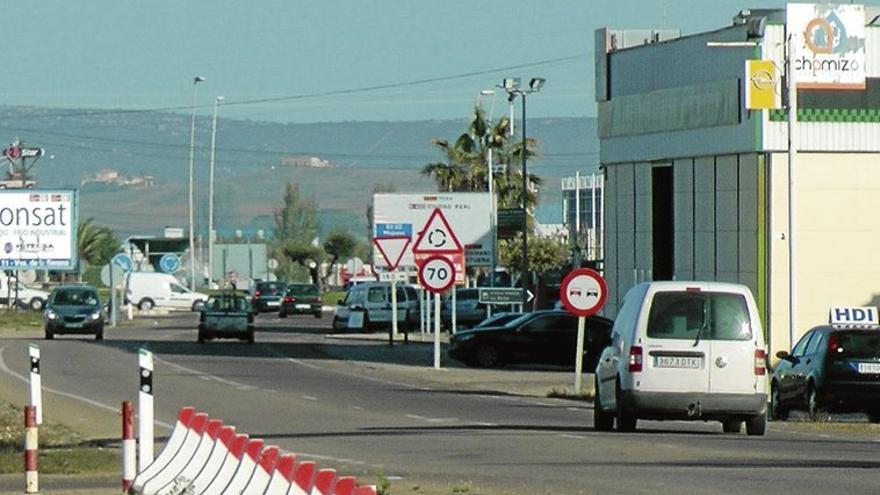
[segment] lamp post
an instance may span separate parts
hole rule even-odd
[[[494,165],[492,144],[491,141],[487,147],[487,163],[488,191],[490,195],[490,230],[492,246],[492,250],[489,285],[494,288],[496,265],[497,267],[497,251],[496,228],[494,181]],[[492,117],[494,112],[495,100],[495,91],[490,89],[480,91],[477,101],[477,106],[481,107],[481,96],[493,96],[491,105],[487,123],[491,139],[492,127]],[[489,311],[491,311],[491,305],[488,305]]]
[[[516,95],[520,95],[522,102],[522,147],[521,151],[522,165],[522,179],[521,208],[523,213],[522,228],[522,261],[521,278],[523,282],[523,312],[525,310],[528,299],[528,286],[530,279],[527,242],[528,238],[527,205],[528,180],[527,161],[526,103],[526,96],[541,90],[545,82],[545,78],[531,78],[527,88],[519,88],[520,80],[516,78],[503,79],[502,87],[508,94],[511,105]]]
[[[193,80],[191,107],[191,135],[189,155],[189,176],[188,185],[189,237],[190,259],[190,289],[195,292],[195,252],[194,229],[194,202],[193,189],[194,167],[194,146],[195,124],[195,109],[196,87],[199,82],[205,81],[205,77],[195,76]]]
[[[208,241],[208,271],[209,285],[213,278],[213,256],[214,234],[214,218],[213,214],[214,208],[214,178],[215,162],[216,138],[218,111],[219,104],[224,100],[224,96],[217,96],[215,100],[213,116],[211,142],[211,151],[209,169],[209,188]]]

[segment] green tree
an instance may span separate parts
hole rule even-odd
[[[298,185],[288,182],[285,189],[281,207],[274,211],[274,220],[275,224],[274,235],[275,240],[283,243],[289,241],[301,241],[310,242],[317,236],[319,225],[317,214],[317,203],[313,198],[305,199],[301,196]]]
[[[329,258],[329,263],[328,270],[322,281],[325,286],[328,277],[333,271],[339,260],[345,259],[353,256],[356,252],[358,248],[358,241],[350,232],[339,229],[335,229],[328,234],[323,244],[323,249]]]
[[[319,269],[325,255],[321,247],[317,246],[310,242],[306,242],[299,240],[293,240],[279,244],[275,252],[281,255],[282,262],[280,264],[279,274],[283,280],[291,280],[302,281],[300,274],[306,271],[311,282],[316,285],[320,285],[320,278]]]
[[[545,285],[544,273],[565,268],[569,263],[570,249],[566,240],[549,237],[528,236],[528,248],[529,270],[537,276],[536,280],[530,282],[526,285],[536,288],[535,292],[534,307],[540,307],[540,298]],[[499,259],[502,264],[510,267],[512,272],[519,276],[522,263],[522,236],[518,235],[513,239],[499,242]]]
[[[79,258],[85,261],[90,265],[95,266],[100,266],[109,262],[112,257],[119,251],[121,244],[119,240],[115,237],[113,230],[108,227],[95,225],[92,217],[78,223],[77,236],[77,246]]]

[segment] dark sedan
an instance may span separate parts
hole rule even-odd
[[[284,282],[273,281],[269,282],[265,281],[255,283],[251,305],[256,313],[272,311],[278,311],[281,306],[282,299],[285,293],[286,285]]]
[[[93,334],[96,340],[102,340],[104,335],[104,318],[97,292],[93,287],[85,285],[64,285],[55,288],[50,295],[43,313],[45,324],[45,338],[50,339],[59,334]]]
[[[323,303],[318,286],[311,284],[294,283],[288,285],[279,310],[279,317],[284,318],[289,315],[302,314],[311,314],[316,318],[322,318],[323,314],[322,311]]]
[[[491,367],[512,363],[535,363],[574,366],[577,341],[577,317],[567,312],[554,310],[544,310],[526,314],[502,326],[484,327],[456,333],[450,340],[450,356],[472,366]],[[610,334],[613,322],[603,317],[593,316],[586,320],[584,350],[584,370],[594,369],[599,355],[610,341]]]
[[[822,411],[833,412],[866,412],[870,420],[875,423],[880,422],[880,328],[843,328],[823,324],[808,331],[795,346],[791,352],[780,351],[776,354],[781,360],[774,371],[771,383],[771,414],[774,419],[785,419],[791,409],[802,409],[812,417],[820,416]]]

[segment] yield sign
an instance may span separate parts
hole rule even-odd
[[[459,254],[465,251],[440,208],[434,209],[424,227],[420,233],[412,250],[414,254]]]
[[[410,237],[406,236],[389,236],[387,237],[376,237],[372,240],[386,262],[387,269],[391,271],[395,270],[398,266],[411,241]]]

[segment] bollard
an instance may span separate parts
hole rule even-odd
[[[138,471],[142,471],[154,461],[154,438],[153,423],[154,419],[153,402],[153,356],[151,352],[142,348],[139,351],[139,368],[140,384],[138,398],[138,442],[139,446],[138,465]]]
[[[136,475],[136,442],[134,432],[134,409],[131,401],[124,401],[122,404],[122,484],[123,492],[127,493],[131,487]]]
[[[29,344],[30,373],[29,375],[30,381],[30,404],[36,407],[36,425],[42,424],[43,418],[42,394],[40,368],[40,350],[38,346],[34,344]]]
[[[36,406],[30,405],[25,407],[25,450],[24,454],[25,476],[26,486],[25,493],[30,494],[38,493],[39,489],[38,476],[38,431],[36,419]]]

